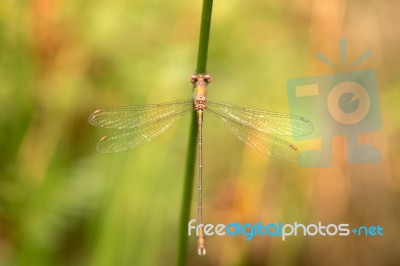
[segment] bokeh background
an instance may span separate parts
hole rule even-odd
[[[0,8],[0,265],[175,265],[180,206],[190,118],[183,118],[166,133],[149,143],[127,152],[106,155],[95,152],[96,141],[108,131],[89,127],[87,116],[97,108],[122,105],[157,103],[191,98],[192,92],[188,78],[195,70],[201,1],[119,0],[45,0],[25,1],[1,0]],[[400,79],[400,3],[396,1],[333,0],[329,1],[286,0],[282,1],[215,1],[212,22],[208,69],[215,79],[209,87],[209,99],[262,109],[287,112],[286,79],[331,73],[335,71],[315,59],[316,52],[321,51],[335,63],[339,62],[338,40],[344,38],[348,39],[348,57],[351,62],[369,48],[374,54],[358,69],[371,68],[377,71],[383,129],[367,137],[381,150],[382,160],[377,164],[349,165],[345,159],[346,138],[334,138],[334,167],[327,169],[305,169],[268,159],[242,144],[215,119],[207,116],[204,129],[205,183],[205,221],[213,224],[270,222],[331,223],[349,223],[355,226],[381,225],[384,229],[384,237],[292,237],[283,243],[279,238],[259,237],[247,242],[244,237],[209,237],[207,257],[197,256],[195,237],[189,238],[188,265],[399,265],[400,257],[400,138],[399,93]],[[307,143],[296,143],[302,149],[307,149]],[[196,197],[194,193],[193,206],[195,211]]]

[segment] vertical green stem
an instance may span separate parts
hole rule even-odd
[[[197,119],[196,112],[193,112],[192,117],[189,137],[185,174],[180,218],[180,222],[178,244],[178,250],[177,265],[181,266],[185,265],[187,251],[188,233],[187,227],[190,217],[194,175],[196,162],[196,151],[198,134],[197,125]],[[209,39],[211,19],[213,0],[203,0],[203,4],[201,22],[199,44],[196,71],[197,74],[205,73],[206,69]]]
[[[196,73],[201,74],[206,72],[207,57],[209,40],[210,30],[212,11],[213,0],[203,0],[203,7],[202,12],[201,23],[199,43],[197,62]]]

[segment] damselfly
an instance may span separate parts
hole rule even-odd
[[[192,101],[177,101],[152,105],[138,105],[123,107],[114,107],[97,110],[90,115],[89,122],[93,126],[118,129],[113,133],[107,136],[102,137],[97,145],[97,150],[103,153],[113,153],[133,148],[149,141],[163,133],[177,121],[179,117],[191,112],[197,112],[198,134],[198,175],[199,179],[198,194],[198,224],[203,224],[202,196],[203,182],[202,126],[203,122],[203,112],[206,111],[214,115],[222,121],[226,128],[244,142],[259,152],[276,159],[291,162],[298,161],[299,151],[294,145],[276,136],[298,136],[311,134],[313,130],[313,125],[308,119],[295,115],[240,107],[224,103],[207,101],[207,85],[212,81],[209,74],[193,74],[190,79],[194,87],[194,95]],[[198,242],[198,255],[206,255],[204,230],[200,226]]]

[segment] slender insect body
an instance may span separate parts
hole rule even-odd
[[[198,219],[200,224],[202,224],[203,216],[202,200],[203,180],[203,162],[202,147],[203,143],[202,138],[203,112],[206,108],[207,96],[207,85],[211,79],[209,75],[196,74],[191,76],[191,81],[194,86],[195,84],[194,93],[194,108],[197,112],[198,122],[198,176],[199,180],[198,193]],[[202,228],[200,228],[198,239],[198,255],[206,255],[205,242],[205,236]]]

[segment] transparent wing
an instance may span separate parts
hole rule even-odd
[[[289,162],[296,162],[299,156],[299,152],[297,148],[292,144],[281,139],[271,134],[261,131],[257,130],[253,127],[246,125],[246,123],[240,123],[235,120],[228,118],[208,108],[205,110],[207,110],[222,120],[226,128],[232,133],[245,143],[251,147],[265,155],[266,155],[275,159],[281,160]]]
[[[124,129],[140,127],[181,113],[188,110],[193,110],[193,101],[175,101],[161,104],[141,105],[118,107],[113,107],[97,110],[90,115],[88,120],[91,125],[104,128],[111,128]]]
[[[290,114],[245,108],[223,103],[218,103],[207,101],[207,109],[213,113],[216,113],[228,120],[230,120],[245,126],[268,134],[287,136],[291,135],[294,136],[299,136],[311,134],[314,129],[313,124],[307,119],[301,116]]]
[[[147,142],[158,136],[164,132],[169,128],[183,115],[193,111],[193,108],[173,113],[166,117],[160,118],[157,120],[151,120],[150,123],[130,128],[123,128],[107,136],[101,138],[97,145],[97,151],[104,153],[112,153],[126,150],[130,149]]]

